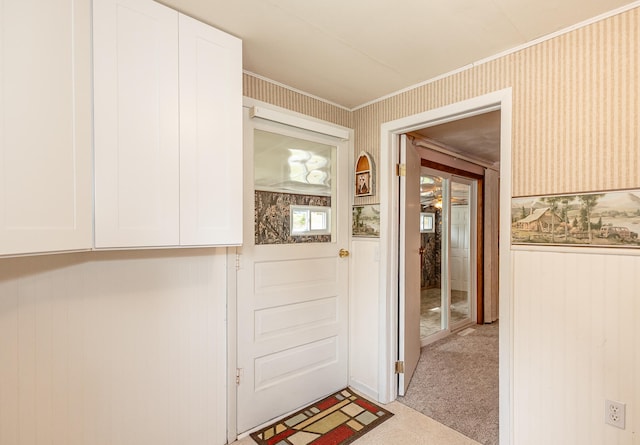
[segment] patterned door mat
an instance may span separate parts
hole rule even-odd
[[[393,416],[390,412],[356,394],[347,388],[309,406],[269,426],[251,434],[252,439],[261,445],[344,445],[352,442],[381,423]]]

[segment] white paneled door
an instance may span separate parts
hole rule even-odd
[[[405,174],[400,176],[400,243],[399,274],[399,299],[400,303],[399,330],[399,361],[404,365],[399,373],[399,396],[405,394],[417,365],[420,355],[420,310],[421,304],[420,297],[420,258],[421,238],[419,225],[420,221],[420,179],[421,163],[420,156],[405,135],[401,135],[400,160],[405,167]]]
[[[348,312],[348,228],[349,194],[352,190],[348,178],[348,143],[341,140],[250,117],[247,109],[245,120],[245,215],[254,215],[253,221],[245,220],[244,245],[239,249],[237,277],[238,351],[237,432],[245,432],[276,417],[283,415],[346,386],[347,382]]]

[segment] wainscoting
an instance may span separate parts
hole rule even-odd
[[[549,444],[635,444],[640,426],[640,271],[640,257],[586,249],[569,251],[513,251],[514,364],[513,371],[514,390],[513,394],[515,445]],[[604,399],[617,400],[627,404],[627,429],[621,430],[604,424]]]
[[[0,260],[0,445],[17,445],[42,443],[73,445],[124,444],[185,445],[226,443],[226,249],[182,249],[127,252],[101,252],[49,255]]]

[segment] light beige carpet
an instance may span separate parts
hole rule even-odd
[[[453,334],[422,348],[421,356],[405,397],[398,398],[398,401],[440,422],[485,445],[497,445],[499,441],[498,408],[499,403],[498,394],[498,323],[473,326],[473,331],[463,336]]]
[[[445,426],[398,402],[394,402],[381,406],[395,414],[392,418],[381,424],[352,443],[356,445],[480,445],[479,443]],[[233,443],[233,445],[256,445],[250,436]]]

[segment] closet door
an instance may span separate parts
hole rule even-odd
[[[180,244],[187,245],[241,244],[242,240],[242,79],[241,40],[184,15],[180,15],[180,175],[181,179],[180,186]]]
[[[179,244],[179,174],[178,85],[178,13],[151,0],[94,0],[95,166],[95,244],[96,248],[122,247],[166,246]]]
[[[86,44],[90,39],[90,0],[0,0],[0,255],[87,249],[91,247],[92,220],[91,167],[91,74],[90,49]]]

